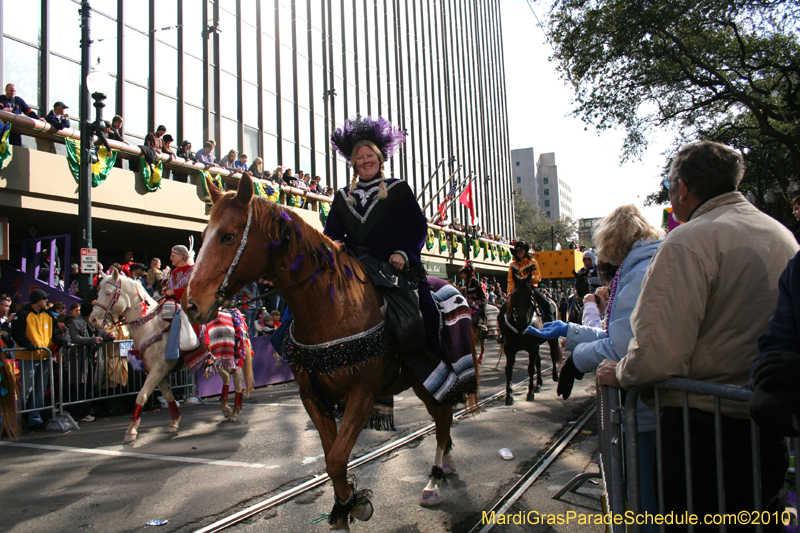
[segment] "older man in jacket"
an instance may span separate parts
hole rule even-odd
[[[778,281],[788,260],[798,251],[798,244],[789,230],[751,205],[737,189],[745,170],[741,155],[723,145],[706,141],[683,146],[673,161],[667,186],[675,220],[686,223],[670,232],[650,264],[631,322],[634,335],[625,357],[618,362],[605,361],[598,369],[599,383],[627,388],[676,377],[741,386],[748,386],[750,367],[758,352],[757,339],[766,329],[778,296]],[[750,415],[746,403],[722,400],[723,452],[725,471],[726,512],[754,511],[750,442]],[[689,395],[693,477],[694,514],[717,513],[716,470],[715,466],[713,397]],[[667,512],[686,510],[681,392],[661,393],[664,463],[666,475],[664,493]],[[760,431],[762,499],[765,505],[779,492],[788,461],[784,439],[774,428],[762,427]]]

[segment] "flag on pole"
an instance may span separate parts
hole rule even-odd
[[[454,177],[453,182],[451,187],[444,200],[438,207],[438,211],[440,215],[440,220],[443,221],[447,219],[446,210],[448,202],[452,199],[456,191],[458,183]]]
[[[469,209],[470,213],[471,221],[471,225],[474,225],[475,222],[474,207],[472,189],[472,183],[471,178],[469,182],[459,199],[459,202],[464,205]]]

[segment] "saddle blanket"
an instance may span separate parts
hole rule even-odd
[[[467,300],[456,288],[439,278],[429,277],[428,280],[431,287],[431,293],[440,313],[440,341],[445,357],[422,381],[427,390],[439,401],[460,401],[463,396],[477,391],[477,379],[473,362],[471,341],[471,314]]]
[[[196,350],[185,352],[181,354],[190,370],[193,373],[211,363],[216,368],[222,367],[227,370],[235,370],[244,364],[245,348],[241,346],[242,342],[237,337],[237,328],[245,328],[244,322],[239,311],[235,309],[231,312],[220,309],[217,318],[203,326],[200,334],[201,346]]]

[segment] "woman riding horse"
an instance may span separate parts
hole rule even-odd
[[[438,319],[434,302],[422,280],[417,281],[428,348],[402,354],[389,346],[387,328],[382,313],[383,298],[369,278],[368,267],[353,255],[421,271],[420,253],[426,234],[427,223],[406,182],[384,178],[381,166],[405,137],[384,119],[357,118],[333,136],[334,145],[353,164],[354,182],[337,193],[325,231],[345,246],[314,230],[297,214],[253,194],[253,182],[245,172],[236,193],[223,193],[212,184],[208,186],[213,208],[195,269],[187,289],[187,311],[194,322],[206,322],[214,317],[219,306],[246,283],[263,275],[271,280],[290,308],[294,320],[281,324],[284,354],[299,384],[301,401],[320,434],[328,473],[334,486],[335,504],[329,520],[334,529],[346,530],[348,518],[368,519],[373,512],[367,494],[347,482],[347,466],[353,446],[368,420],[375,401],[413,387],[436,422],[436,457],[420,505],[431,506],[441,502],[439,487],[445,474],[454,472],[449,446],[453,401],[468,393],[474,403],[477,379],[468,337],[461,347],[466,348],[454,363],[439,358]],[[346,405],[341,422],[338,426],[333,407],[338,401]],[[420,380],[420,370],[412,362],[427,365],[430,379]],[[435,293],[450,290],[459,298],[457,291],[446,284]],[[464,320],[457,314],[449,318],[461,324]]]

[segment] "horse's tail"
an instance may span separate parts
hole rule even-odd
[[[246,348],[246,355],[243,369],[244,373],[244,384],[248,400],[250,396],[250,391],[254,389],[255,385],[252,361],[253,359],[253,355],[252,344],[248,338]]]
[[[479,412],[478,399],[480,376],[480,365],[478,360],[478,356],[475,343],[471,341],[471,352],[475,374],[476,383],[474,392],[467,394],[465,409],[466,413],[475,415]]]
[[[0,418],[2,421],[0,424],[0,436],[4,429],[12,438],[17,439],[19,435],[20,429],[17,413],[17,392],[16,381],[13,370],[13,366],[9,365],[2,350],[0,350],[0,391]],[[2,389],[6,389],[4,395]]]

